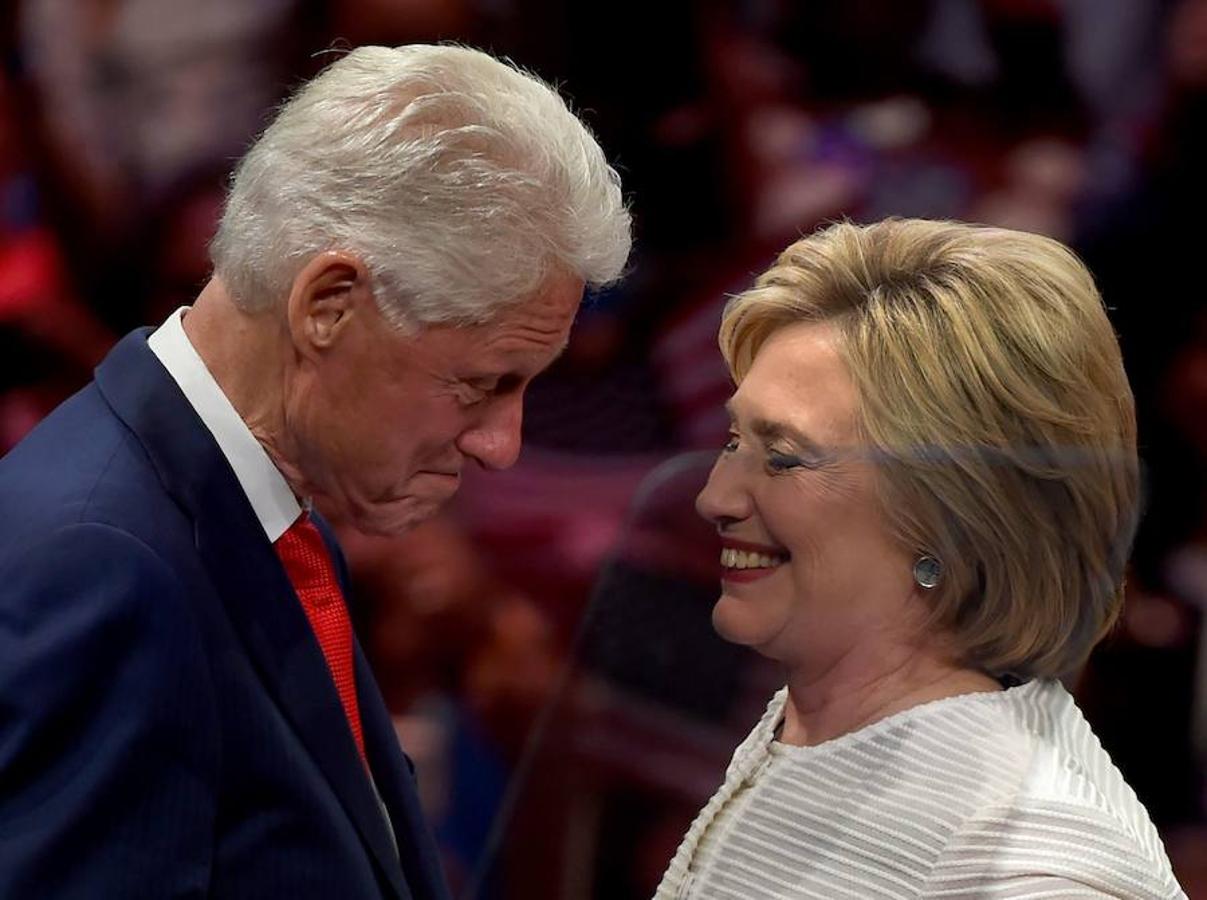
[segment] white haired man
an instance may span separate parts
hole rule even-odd
[[[588,131],[547,85],[484,54],[459,47],[359,48],[332,64],[285,105],[239,165],[212,249],[214,276],[191,307],[118,343],[86,389],[60,407],[0,464],[0,897],[446,898],[435,851],[420,815],[412,774],[347,620],[343,560],[312,499],[366,533],[395,534],[429,515],[455,492],[464,464],[506,468],[519,452],[522,397],[527,385],[563,348],[584,288],[618,278],[630,248],[630,224],[616,176]]]

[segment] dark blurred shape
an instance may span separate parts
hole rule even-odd
[[[1202,617],[1175,597],[1143,590],[1133,577],[1129,583],[1123,616],[1116,630],[1094,653],[1080,679],[1075,696],[1113,759],[1144,803],[1158,828],[1167,828],[1194,821],[1199,813],[1201,787],[1190,736],[1190,713],[1193,706],[1198,636]],[[1151,765],[1154,748],[1160,748],[1161,766]]]
[[[562,864],[591,897],[649,896],[693,811],[708,794],[749,719],[760,711],[776,675],[764,660],[719,638],[711,627],[711,610],[716,598],[720,547],[714,530],[694,513],[694,502],[715,457],[709,452],[679,455],[650,472],[636,491],[624,533],[597,580],[579,638],[575,677],[565,711],[558,719],[569,726],[533,751],[537,760],[520,789],[521,804],[534,794],[547,809],[551,799],[532,773],[554,758],[567,770],[561,783],[572,786],[560,805],[591,851],[566,844]]]
[[[582,648],[582,661],[587,670],[613,688],[703,722],[723,724],[732,718],[734,700],[740,692],[742,671],[750,661],[750,653],[717,637],[709,616],[717,595],[720,545],[714,530],[694,513],[693,500],[702,487],[714,458],[709,452],[675,457],[650,473],[634,500],[633,514],[615,556],[605,565],[595,589]]]
[[[339,42],[353,47],[366,44],[393,45],[422,42],[428,43],[454,39],[467,42],[477,33],[482,6],[470,0],[330,0],[331,32]]]

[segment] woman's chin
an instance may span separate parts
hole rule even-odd
[[[739,600],[723,593],[712,610],[712,626],[719,636],[732,643],[758,648],[769,638],[767,623],[751,609],[748,601]]]

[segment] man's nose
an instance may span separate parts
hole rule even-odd
[[[503,398],[491,407],[480,421],[464,431],[458,439],[457,447],[465,456],[475,459],[484,468],[491,470],[500,470],[508,468],[516,462],[521,448],[522,412],[522,396]]]

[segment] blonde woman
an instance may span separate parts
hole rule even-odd
[[[722,535],[722,587],[712,618],[719,633],[782,663],[787,682],[733,758],[723,783],[693,824],[664,876],[656,898],[1183,897],[1150,819],[1057,678],[1076,669],[1119,614],[1123,570],[1136,521],[1138,480],[1133,403],[1115,338],[1089,273],[1063,245],[1036,235],[943,222],[891,220],[868,226],[837,224],[791,245],[749,291],[729,302],[719,340],[738,389],[730,402],[732,432],[696,505]]]

